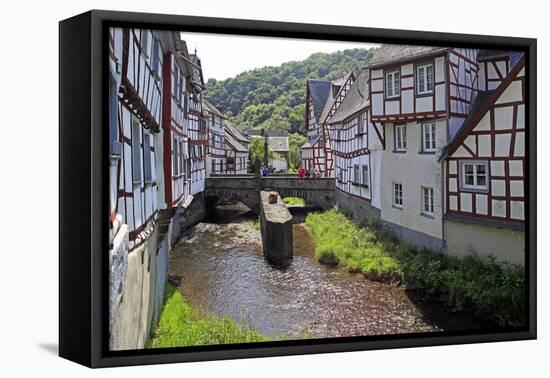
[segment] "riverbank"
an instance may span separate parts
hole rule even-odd
[[[158,324],[147,343],[147,348],[158,348],[184,346],[231,344],[267,341],[271,339],[233,320],[229,316],[220,317],[202,314],[199,309],[188,304],[181,295],[175,286],[168,283],[165,290],[165,300]]]
[[[360,272],[369,279],[403,285],[408,289],[419,289],[457,309],[469,308],[502,324],[522,324],[525,320],[525,287],[523,267],[507,264],[499,264],[492,260],[484,261],[474,255],[461,259],[425,250],[417,249],[400,242],[386,229],[379,225],[361,225],[336,209],[308,214],[305,223],[314,238],[316,258],[323,263],[343,266],[354,272]]]

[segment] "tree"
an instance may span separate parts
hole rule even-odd
[[[234,77],[223,80],[208,79],[206,86],[205,97],[214,105],[224,107],[229,118],[235,125],[243,130],[249,128],[285,129],[293,133],[305,133],[303,126],[306,83],[308,79],[333,80],[341,77],[352,71],[357,73],[373,56],[375,49],[350,49],[333,53],[314,53],[304,60],[284,63],[279,66],[265,67],[243,72]]]
[[[304,136],[297,133],[289,135],[289,151],[287,155],[287,164],[290,170],[294,170],[298,168],[301,164],[301,146],[306,142],[307,138]]]
[[[253,138],[249,148],[249,159],[252,167],[255,163],[257,160],[262,166],[264,161],[264,157],[265,145],[264,147],[265,139],[263,138],[259,138],[255,137],[257,138]],[[268,160],[272,160],[274,157],[272,150],[268,150]]]

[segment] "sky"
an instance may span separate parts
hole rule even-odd
[[[352,48],[367,48],[379,46],[375,44],[349,42],[308,40],[264,37],[236,36],[216,34],[194,33],[183,32],[182,39],[187,42],[187,47],[190,54],[194,53],[195,47],[201,60],[205,82],[210,78],[222,80],[252,69],[267,66],[276,66],[289,61],[302,60],[316,52],[322,52],[329,53]]]

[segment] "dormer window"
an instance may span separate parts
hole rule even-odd
[[[433,65],[431,64],[427,64],[423,65],[416,66],[416,86],[418,95],[423,95],[432,93],[434,84]]]
[[[400,95],[400,72],[398,71],[392,71],[394,72],[389,72],[385,74],[385,84],[386,92],[385,90],[386,98],[392,98],[399,97]]]

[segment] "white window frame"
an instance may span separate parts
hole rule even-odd
[[[354,164],[353,167],[353,184],[357,185],[360,184],[360,165],[358,164]]]
[[[396,71],[386,72],[384,76],[385,80],[384,84],[385,86],[385,98],[388,99],[396,98],[400,97],[401,81],[400,70],[394,70]]]
[[[145,183],[153,183],[153,160],[151,156],[151,142],[152,136],[148,132],[144,130],[143,135],[143,154],[144,180]]]
[[[394,124],[395,142],[395,151],[398,151],[403,152],[407,150],[407,125],[405,124],[396,124],[395,126]],[[399,132],[399,130],[402,130],[402,133]]]
[[[468,191],[478,191],[487,192],[489,189],[489,165],[488,161],[470,161],[460,161],[460,175],[461,189]],[[473,167],[472,173],[473,179],[473,184],[466,184],[466,165],[472,165]],[[485,185],[480,185],[477,183],[479,174],[478,167],[484,166]]]
[[[141,35],[141,47],[142,53],[145,57],[147,59],[149,58],[149,54],[150,55],[148,50],[149,46],[149,31],[147,30],[142,30]]]
[[[434,214],[434,189],[431,187],[421,187],[421,201],[422,209],[421,213],[426,215],[433,216]]]
[[[140,136],[141,132],[141,125],[139,121],[136,116],[132,114],[131,116],[132,138],[131,144],[132,152],[132,178],[133,184],[141,184],[142,180],[142,152]]]
[[[416,91],[417,95],[424,95],[433,93],[434,83],[434,66],[431,62],[427,64],[424,64],[416,66]],[[428,76],[428,67],[431,68],[431,76]],[[424,88],[421,87],[421,79],[423,80],[423,84]]]
[[[402,209],[403,207],[403,188],[402,183],[393,182],[392,187],[393,206]]]
[[[363,164],[361,170],[362,185],[368,189],[370,185],[369,175],[369,167],[367,164]]]
[[[365,133],[364,122],[364,113],[360,113],[357,118],[357,127],[358,133],[357,131],[357,136],[359,136]]]
[[[422,151],[427,152],[436,152],[436,125],[435,121],[428,122],[422,123]]]

